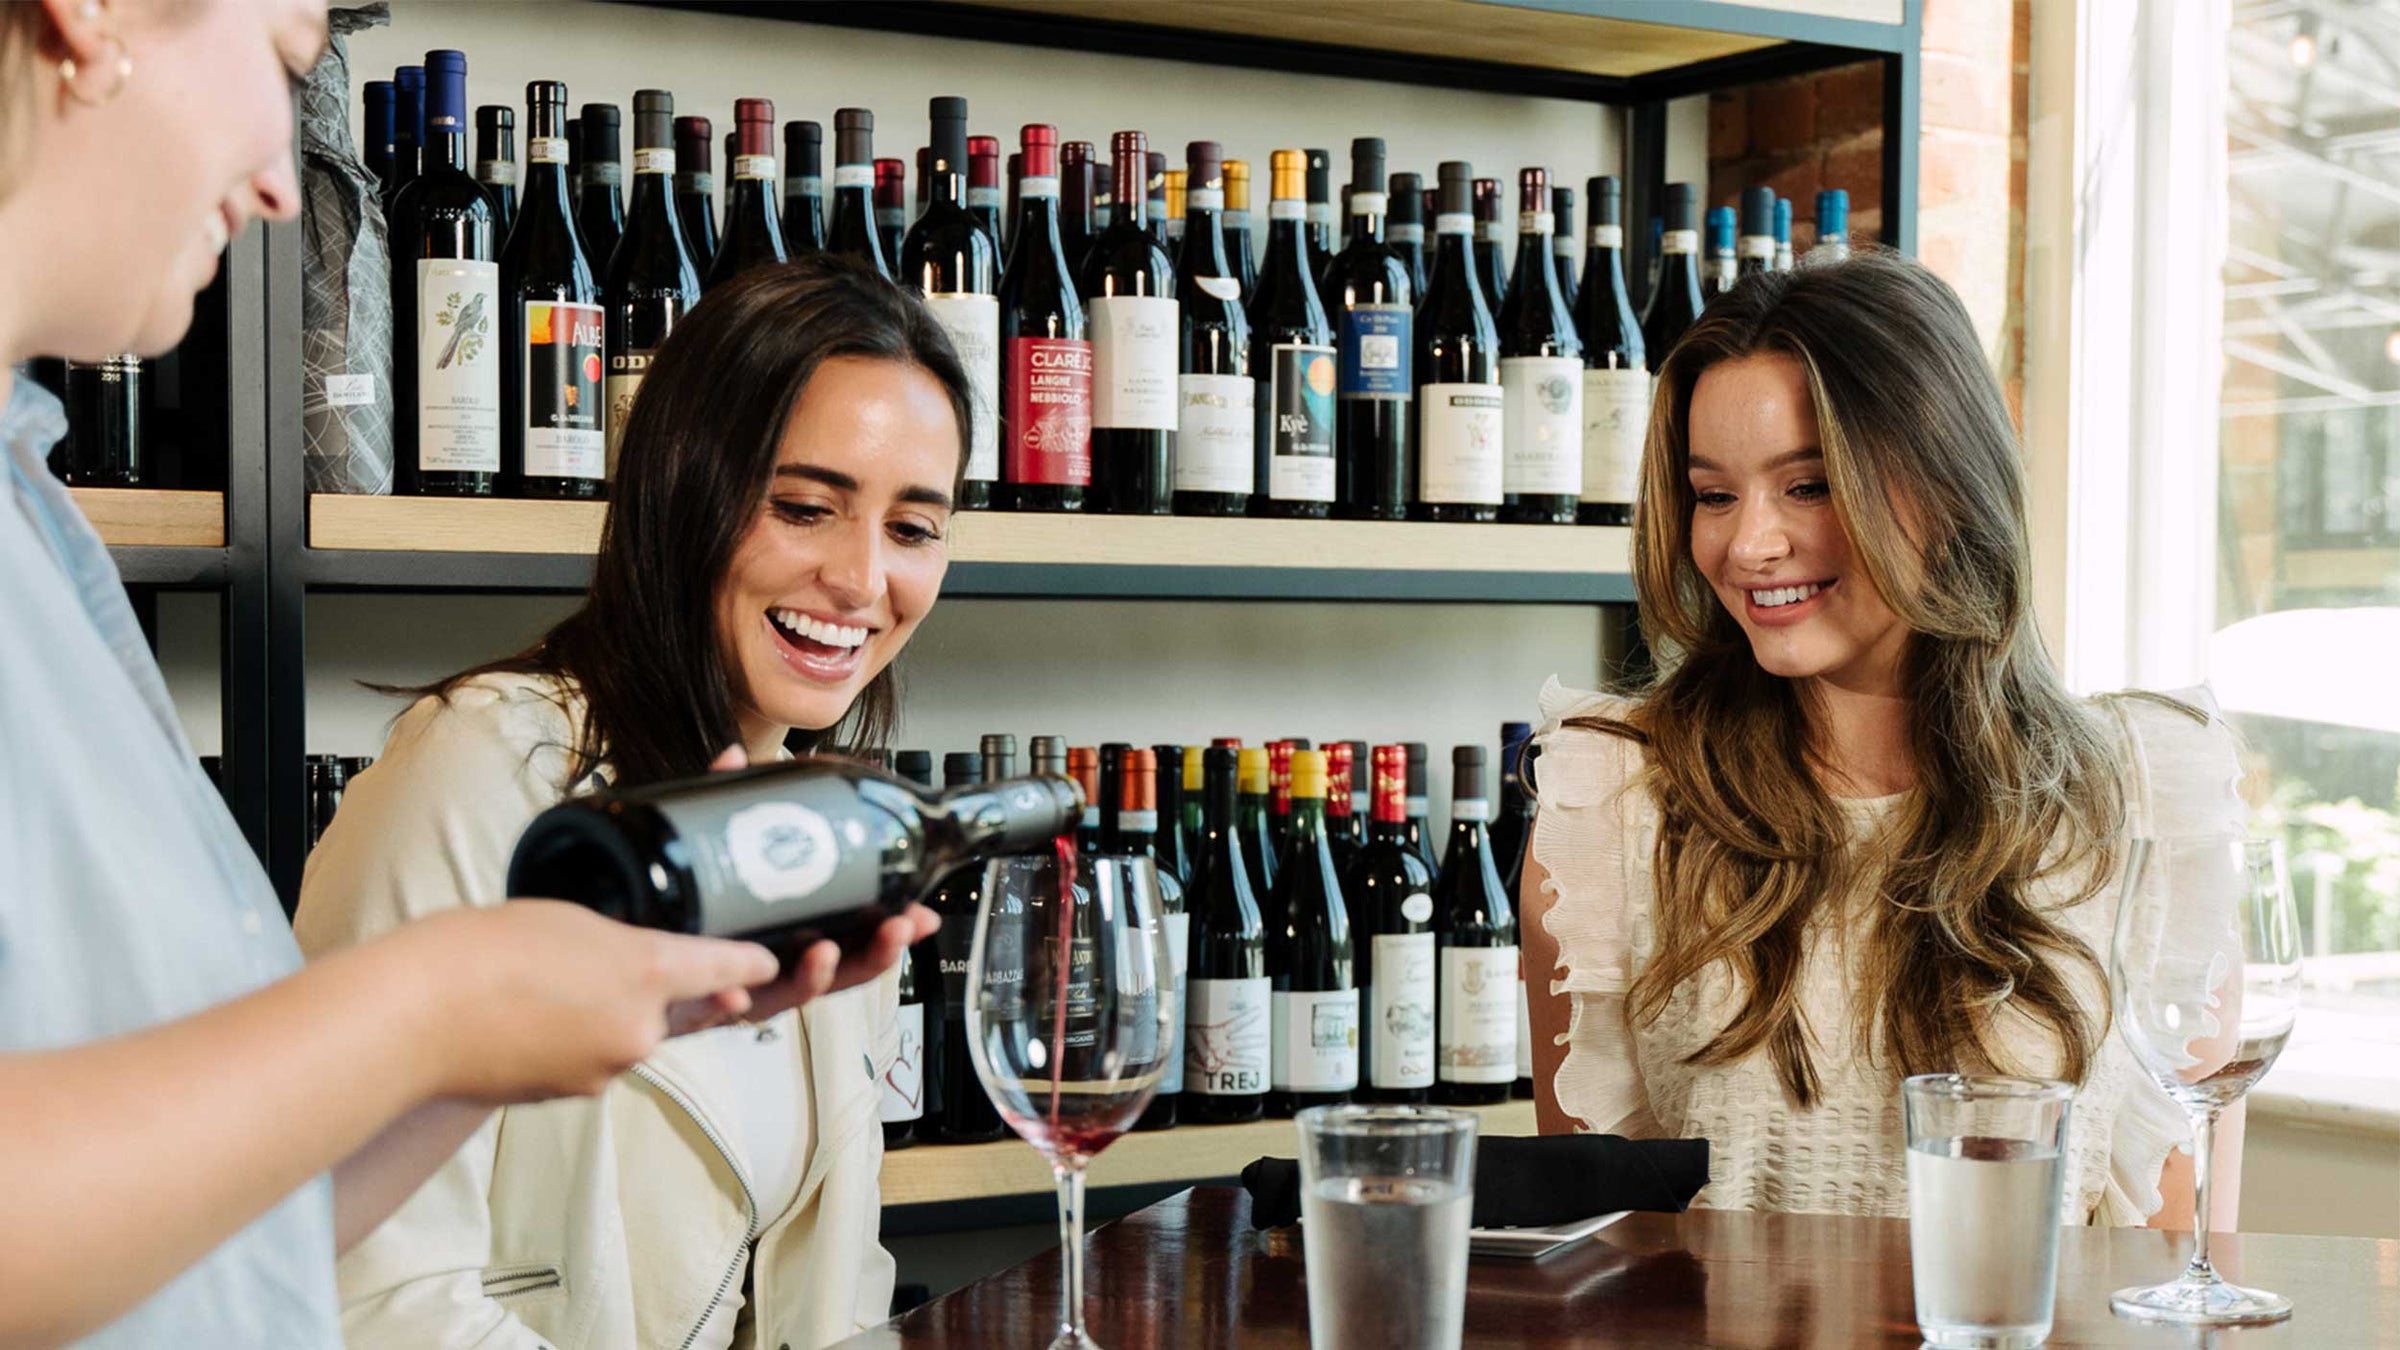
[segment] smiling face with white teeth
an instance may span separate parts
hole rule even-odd
[[[717,624],[744,742],[754,758],[770,755],[788,728],[832,728],[901,650],[937,597],[946,568],[952,484],[961,454],[957,415],[942,384],[923,368],[901,361],[847,356],[826,360],[807,381],[786,421],[771,480],[718,591]]]
[[[1783,354],[1764,354],[1712,365],[1699,377],[1690,401],[1688,479],[1694,502],[1689,536],[1693,563],[1743,630],[1762,669],[1789,680],[1824,680],[1856,692],[1887,694],[1897,689],[1909,630],[1868,578],[1833,502],[1808,378],[1797,360]]]

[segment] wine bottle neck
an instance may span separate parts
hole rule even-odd
[[[1384,193],[1354,190],[1350,201],[1349,236],[1350,242],[1379,243],[1385,239],[1386,197]]]
[[[461,132],[445,129],[438,129],[430,132],[430,141],[424,152],[426,163],[438,163],[463,171],[466,163],[466,138]]]

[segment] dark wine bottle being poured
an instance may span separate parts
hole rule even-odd
[[[1075,826],[1083,807],[1081,792],[1064,778],[1029,778],[930,792],[858,762],[806,759],[578,798],[542,812],[519,839],[508,873],[509,895],[567,899],[637,926],[701,935],[803,945],[822,936],[853,947],[870,939],[880,920],[927,894],[943,875],[974,857],[1042,846]]]

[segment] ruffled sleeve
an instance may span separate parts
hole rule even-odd
[[[2250,814],[2237,789],[2240,773],[2237,739],[2205,687],[2169,694],[2191,712],[2143,698],[2120,696],[2104,701],[2118,723],[2126,768],[2127,839],[2244,834]],[[2105,1224],[2134,1225],[2148,1221],[2163,1205],[2158,1182],[2171,1150],[2190,1151],[2188,1119],[2124,1046],[2116,1048],[2129,1083],[2111,1133],[2108,1178],[2095,1219]],[[2162,946],[2161,969],[2207,966],[2216,950],[2211,935],[2231,920],[2230,895],[2214,895],[2207,886],[2175,885],[2155,876],[2124,901],[2136,907],[2126,920]]]
[[[1543,928],[1557,944],[1559,959],[1549,989],[1568,998],[1570,1022],[1561,1042],[1566,1050],[1553,1086],[1560,1107],[1590,1131],[1636,1136],[1657,1134],[1624,1015],[1624,1000],[1635,973],[1635,925],[1647,917],[1649,835],[1644,796],[1633,786],[1641,764],[1637,745],[1617,735],[1562,724],[1580,716],[1624,717],[1631,707],[1625,700],[1564,688],[1554,677],[1541,692],[1536,783],[1539,805],[1529,848],[1546,875]]]

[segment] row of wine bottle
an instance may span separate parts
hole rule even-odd
[[[1497,184],[1453,160],[1436,176],[1434,248],[1423,246],[1425,189],[1416,174],[1385,175],[1381,140],[1354,141],[1347,240],[1334,251],[1324,151],[1274,152],[1268,247],[1254,275],[1226,213],[1227,167],[1216,142],[1192,142],[1183,171],[1167,171],[1138,131],[1111,138],[1112,182],[1183,179],[1179,215],[1153,221],[1149,195],[1126,193],[1101,225],[1098,165],[1090,147],[1039,123],[1022,128],[1011,225],[1000,221],[996,139],[968,136],[965,100],[937,97],[917,182],[924,209],[906,223],[903,163],[874,157],[871,111],[837,113],[833,215],[825,217],[819,124],[787,122],[780,212],[771,101],[737,100],[723,232],[718,234],[706,119],[675,117],[668,92],[636,93],[633,203],[621,209],[617,108],[589,103],[569,137],[563,84],[528,85],[526,175],[519,200],[511,109],[482,108],[477,178],[466,171],[464,56],[439,50],[422,67],[423,144],[410,144],[407,79],[368,86],[368,155],[392,187],[398,482],[401,492],[601,497],[618,433],[652,352],[709,283],[813,249],[849,255],[920,294],[957,345],[976,390],[962,506],[1052,511],[1621,524],[1629,521],[1650,390],[1645,353],[1664,351],[1698,311],[1698,270],[1672,264],[1690,223],[1667,230],[1668,268],[1646,324],[1635,322],[1622,275],[1622,192],[1614,177],[1589,181],[1594,223],[1580,293],[1558,245],[1558,210],[1573,200],[1539,168],[1519,173],[1519,243],[1513,281],[1499,259]],[[582,182],[572,203],[568,168],[578,159]]]
[[[1530,1093],[1530,1054],[1513,903],[1533,814],[1517,773],[1529,728],[1504,725],[1497,813],[1492,809],[1489,747],[1454,749],[1450,836],[1438,853],[1429,834],[1425,745],[1277,741],[1256,749],[1225,738],[1210,747],[1069,746],[1059,737],[1032,739],[1031,771],[1078,780],[1087,804],[1076,842],[1087,855],[1136,855],[1156,861],[1185,1038],[1140,1128],[1235,1122],[1341,1101],[1491,1103]],[[966,1046],[966,984],[984,873],[979,862],[943,877],[928,899],[945,924],[904,966],[901,987],[901,1061],[881,1086],[887,1144],[980,1142],[1003,1137],[1003,1124],[977,1080]],[[1012,779],[1018,769],[1014,736],[985,735],[976,751],[945,754],[940,767],[948,789]],[[901,777],[932,787],[932,755],[904,750],[892,761]]]

